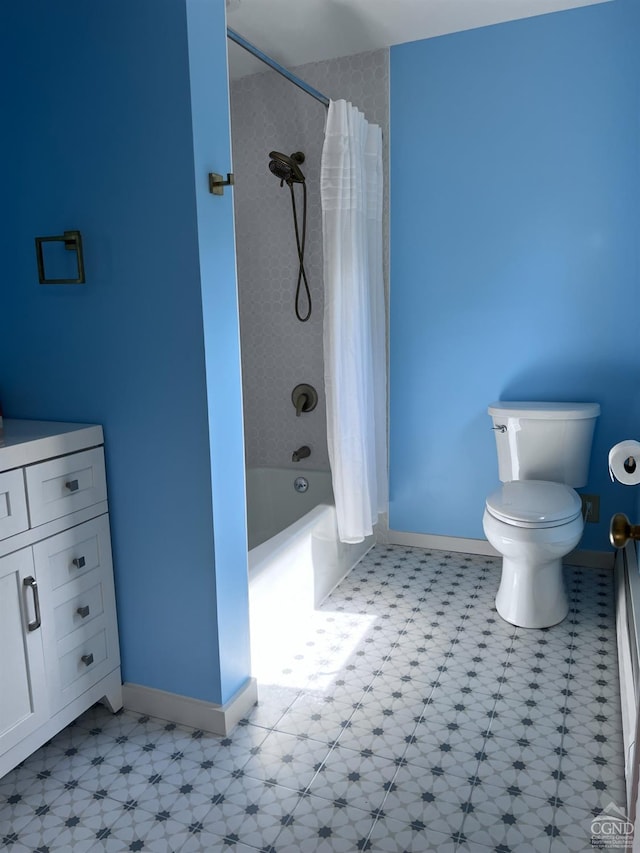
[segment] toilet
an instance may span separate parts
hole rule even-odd
[[[498,457],[499,478],[503,485],[487,498],[483,519],[484,532],[489,542],[502,556],[502,574],[496,601],[497,612],[507,623],[526,628],[545,628],[561,622],[567,616],[568,606],[562,574],[562,560],[580,541],[584,527],[581,499],[574,489],[586,486],[595,422],[600,413],[600,405],[595,403],[494,402],[487,409],[492,418]]]

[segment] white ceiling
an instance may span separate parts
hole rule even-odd
[[[227,0],[227,25],[285,67],[290,68],[307,63],[340,57],[449,33],[601,2],[606,0]],[[239,77],[266,70],[263,65],[234,43],[229,42],[229,60],[231,77]]]

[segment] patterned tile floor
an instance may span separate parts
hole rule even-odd
[[[112,716],[98,705],[0,781],[0,849],[16,853],[84,853],[88,851],[188,853],[230,850],[317,853],[328,851],[513,851],[554,853],[591,850],[591,819],[612,802],[624,809],[623,762],[611,573],[568,568],[565,576],[571,600],[570,614],[562,624],[543,631],[517,629],[501,620],[493,608],[500,567],[495,559],[377,545],[311,619],[306,635],[292,638],[290,656],[271,683],[261,685],[259,704],[227,739],[125,712]]]

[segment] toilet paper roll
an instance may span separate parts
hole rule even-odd
[[[635,485],[640,484],[640,442],[633,440],[625,440],[613,446],[609,452],[608,462],[609,466],[609,471],[612,481],[617,481],[626,485]]]

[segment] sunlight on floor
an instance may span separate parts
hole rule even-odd
[[[255,669],[260,672],[259,701],[227,738],[128,711],[114,716],[101,707],[92,709],[0,781],[0,851],[76,853],[88,850],[210,853],[214,851],[308,853],[427,851],[489,853],[581,853],[592,848],[594,817],[625,806],[624,757],[616,649],[614,589],[610,571],[574,568],[564,570],[572,610],[565,622],[544,631],[524,631],[502,621],[493,606],[500,577],[500,562],[489,558],[378,545],[316,611],[287,585],[282,595],[271,583],[263,631],[254,623]]]
[[[267,685],[323,691],[329,689],[356,651],[378,617],[374,615],[312,610],[296,614],[285,624],[277,624],[276,620],[266,618],[258,619],[252,616],[251,623],[252,673],[262,687]]]

